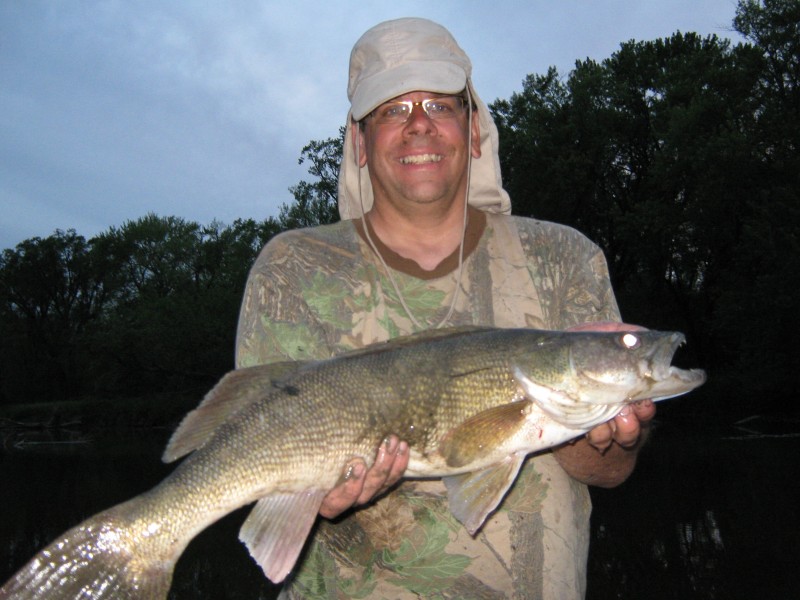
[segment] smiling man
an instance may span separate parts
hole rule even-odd
[[[368,168],[375,200],[367,219],[380,239],[401,256],[416,261],[423,269],[432,270],[459,245],[463,231],[464,205],[468,175],[468,158],[480,158],[478,114],[468,110],[467,99],[462,95],[435,95],[432,99],[427,92],[412,92],[390,100],[378,106],[363,121],[358,130],[359,167]],[[473,116],[468,127],[467,122],[470,112]]]
[[[237,364],[241,367],[289,359],[319,359],[419,330],[462,325],[542,328],[622,328],[618,313],[602,252],[579,232],[557,224],[510,216],[510,201],[500,181],[497,131],[486,106],[471,86],[471,62],[446,29],[425,19],[401,19],[379,24],[362,35],[351,53],[348,95],[351,103],[337,197],[342,221],[337,224],[287,232],[269,241],[252,268],[243,300],[237,340]],[[586,484],[613,486],[623,481],[634,467],[642,426],[655,414],[651,403],[643,402],[591,431],[585,438],[528,459],[510,493],[473,539],[450,515],[442,481],[398,481],[408,463],[407,448],[399,431],[382,445],[370,470],[357,459],[320,507],[320,515],[338,520],[323,520],[281,595],[285,598],[541,598],[561,600],[584,597],[590,504]]]

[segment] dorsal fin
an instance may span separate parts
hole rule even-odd
[[[491,330],[496,328],[479,326],[466,325],[439,329],[426,330],[375,343],[359,348],[351,350],[338,354],[333,357],[337,359],[341,358],[356,357],[365,354],[374,353],[384,351],[389,351],[422,343],[434,340],[440,340],[448,338],[456,338],[462,336]]]
[[[206,395],[198,407],[187,414],[173,434],[162,457],[163,462],[171,462],[195,450],[203,445],[220,425],[244,408],[263,398],[274,387],[279,386],[281,380],[308,363],[300,361],[284,361],[234,370],[226,374]]]

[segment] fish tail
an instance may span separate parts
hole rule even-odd
[[[62,600],[83,598],[102,599],[165,599],[171,584],[174,560],[149,560],[143,557],[143,543],[135,544],[132,531],[109,511],[95,516],[69,531],[36,555],[11,578],[0,590],[0,600]]]

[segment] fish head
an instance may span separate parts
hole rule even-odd
[[[656,401],[682,395],[701,385],[705,380],[705,373],[698,369],[685,370],[671,365],[674,354],[685,341],[685,336],[679,332],[642,331],[588,332],[578,334],[568,345],[569,362],[576,393],[584,400],[596,403],[630,402],[649,398]]]
[[[515,375],[528,397],[545,394],[557,394],[563,407],[572,404],[595,404],[612,405],[646,399],[657,401],[686,393],[705,382],[705,374],[701,369],[685,370],[671,365],[675,352],[685,339],[682,333],[643,330],[610,332],[589,331],[581,332],[559,332],[538,343],[534,349],[516,358]]]

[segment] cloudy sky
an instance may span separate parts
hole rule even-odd
[[[230,0],[223,2],[144,0],[0,0],[0,248],[10,248],[25,239],[72,228],[86,238],[149,213],[173,215],[206,224],[215,219],[227,224],[239,217],[261,219],[277,215],[280,205],[293,199],[287,188],[308,177],[305,165],[298,165],[299,152],[308,141],[335,136],[347,113],[346,81],[349,52],[359,35],[379,21],[404,16],[425,16],[446,25],[473,60],[475,87],[486,102],[512,95],[528,73],[544,73],[551,64],[566,75],[578,59],[603,60],[627,40],[649,40],[689,31],[740,40],[731,29],[736,0],[606,0],[378,1]]]

